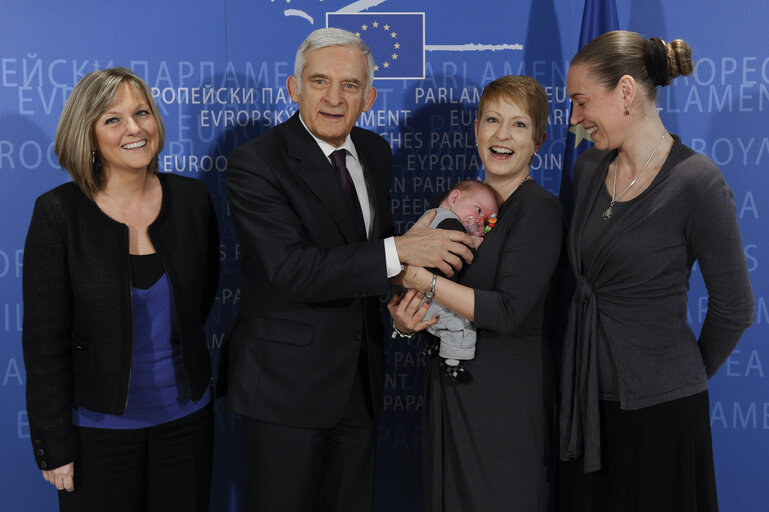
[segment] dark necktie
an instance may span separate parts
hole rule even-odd
[[[348,200],[350,211],[358,240],[362,241],[367,239],[364,220],[363,219],[362,212],[354,184],[346,165],[346,149],[340,149],[335,151],[330,155],[337,172],[337,176],[343,191]]]

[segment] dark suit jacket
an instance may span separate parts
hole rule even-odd
[[[391,234],[389,192],[392,156],[389,146],[379,135],[354,127],[351,136],[361,161],[374,214],[370,241],[356,243],[347,204],[333,168],[297,115],[235,150],[228,160],[227,189],[231,212],[242,249],[241,309],[228,337],[229,364],[228,404],[233,412],[259,420],[307,428],[327,428],[339,421],[349,396],[362,343],[368,357],[371,391],[375,412],[381,409],[383,378],[382,328],[378,297],[388,292],[383,238]]]

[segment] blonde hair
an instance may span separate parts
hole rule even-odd
[[[76,84],[63,109],[57,128],[54,149],[62,168],[66,170],[72,179],[88,197],[92,198],[102,188],[101,164],[93,149],[94,145],[93,128],[95,122],[116,100],[121,85],[126,82],[132,87],[136,94],[144,97],[157,124],[159,141],[157,151],[147,169],[148,173],[157,174],[159,167],[158,156],[164,145],[165,131],[163,122],[148,85],[134,73],[125,68],[117,67],[90,72]]]
[[[485,86],[479,100],[477,115],[479,120],[482,116],[488,103],[502,99],[513,103],[523,109],[533,122],[533,138],[535,145],[539,144],[546,131],[549,108],[547,95],[543,87],[531,77],[519,75],[507,75],[499,78]]]

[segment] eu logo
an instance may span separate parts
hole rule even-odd
[[[356,34],[370,47],[375,63],[375,79],[424,79],[424,13],[326,13],[326,27],[342,28]]]

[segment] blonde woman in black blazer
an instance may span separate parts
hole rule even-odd
[[[60,510],[207,510],[210,485],[213,423],[210,407],[210,362],[203,327],[216,292],[218,273],[218,231],[208,189],[198,180],[158,173],[158,156],[164,141],[163,124],[147,85],[127,69],[115,68],[90,73],[76,85],[61,115],[55,149],[61,165],[74,180],[45,193],[37,199],[25,244],[23,284],[24,307],[23,346],[27,377],[27,406],[34,457],[46,480],[58,488]]]

